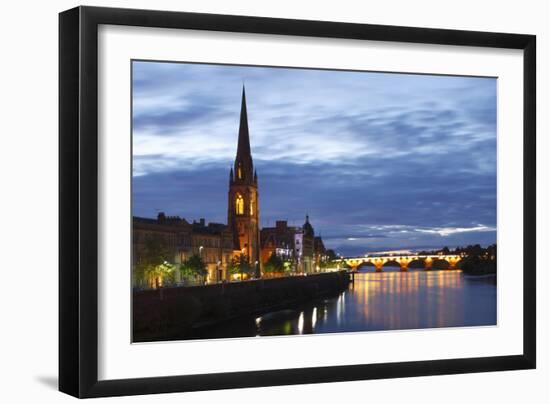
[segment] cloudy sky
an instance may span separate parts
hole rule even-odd
[[[475,243],[488,244],[496,242],[496,79],[398,74],[148,62],[133,62],[133,212],[135,216],[154,217],[160,211],[190,220],[204,218],[209,222],[227,222],[228,172],[235,158],[242,88],[245,82],[252,153],[259,180],[261,226],[273,225],[275,220],[283,219],[294,225],[302,225],[307,212],[316,233],[322,235],[326,246],[346,256],[402,248],[410,249],[450,247]]]

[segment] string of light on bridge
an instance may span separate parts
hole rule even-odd
[[[449,269],[455,269],[457,264],[462,258],[462,256],[457,254],[436,254],[420,255],[414,254],[392,255],[394,254],[380,255],[368,255],[361,257],[341,257],[339,261],[348,265],[353,271],[357,271],[358,267],[365,264],[372,264],[377,272],[381,272],[384,265],[390,262],[394,262],[398,264],[401,271],[407,271],[410,263],[414,261],[419,261],[424,264],[424,268],[428,270],[432,268],[434,262],[439,260],[448,262]]]

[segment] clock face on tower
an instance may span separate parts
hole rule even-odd
[[[259,208],[258,178],[254,168],[250,145],[247,114],[245,88],[243,87],[237,150],[234,166],[230,172],[228,200],[228,224],[232,229],[234,236],[234,256],[244,256],[248,263],[255,266],[258,273],[260,269]]]

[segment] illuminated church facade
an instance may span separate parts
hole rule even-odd
[[[242,254],[258,277],[261,273],[259,218],[259,204],[258,177],[253,162],[250,145],[245,90],[243,86],[237,150],[234,165],[230,170],[229,179],[228,206],[228,225],[233,232],[234,240],[234,249],[237,256]]]

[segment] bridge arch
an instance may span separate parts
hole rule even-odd
[[[408,267],[410,269],[426,269],[426,259],[422,257],[415,257],[409,262]]]
[[[366,272],[371,268],[375,270],[376,268],[375,264],[367,260],[366,260],[357,266],[356,270],[359,271]]]
[[[395,267],[400,268],[401,266],[397,259],[395,258],[389,258],[383,263],[382,267]]]
[[[457,267],[457,265],[461,260],[463,258],[458,255],[450,255],[442,258],[442,260],[446,261],[448,264],[448,269],[456,269]]]
[[[433,259],[432,268],[435,269],[449,269],[450,265],[448,261],[444,258],[435,258]]]

